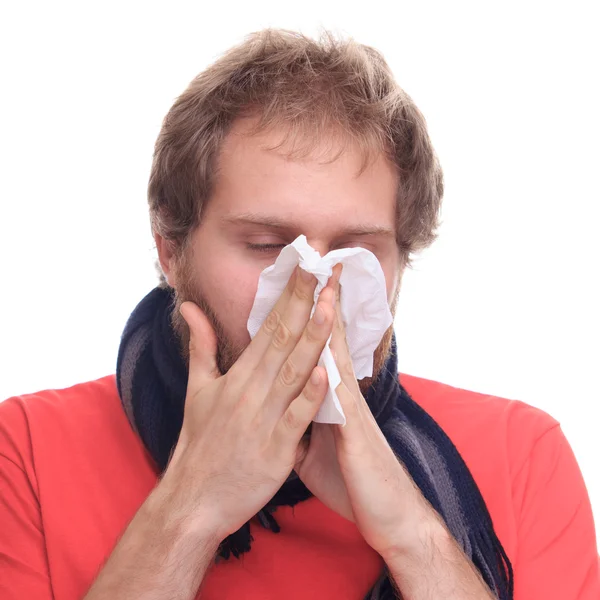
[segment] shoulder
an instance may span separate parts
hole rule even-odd
[[[512,539],[518,528],[520,497],[532,491],[531,487],[537,485],[525,476],[532,467],[534,460],[536,471],[552,475],[557,456],[569,450],[558,421],[544,411],[521,401],[459,388],[448,384],[401,373],[400,380],[412,398],[434,418],[455,445],[472,474],[504,539]]]
[[[107,408],[114,407],[119,400],[114,374],[96,380],[80,383],[64,389],[50,389],[9,398],[0,403],[0,421],[9,420],[14,423],[44,419],[55,419],[84,418],[92,421],[100,414],[106,415]]]
[[[486,459],[495,458],[506,462],[517,469],[528,459],[530,451],[545,434],[560,427],[559,422],[546,412],[517,399],[511,399],[460,388],[444,383],[401,373],[400,380],[413,399],[435,419],[455,444],[468,463],[483,453]]]
[[[472,474],[481,492],[494,522],[494,526],[521,578],[523,588],[529,591],[521,597],[530,597],[544,569],[552,571],[563,566],[575,575],[572,580],[582,582],[590,571],[598,578],[598,560],[590,500],[576,459],[558,421],[545,412],[521,401],[463,389],[439,382],[400,373],[400,381],[414,400],[434,418],[453,442]],[[539,563],[539,573],[531,566]],[[574,597],[572,592],[559,597]]]
[[[120,403],[114,374],[100,379],[82,383],[63,389],[50,389],[28,394],[12,397],[0,402],[0,454],[13,462],[22,463],[35,445],[43,444],[47,446],[77,441],[77,438],[94,439],[108,429],[120,423],[124,415],[120,407]]]

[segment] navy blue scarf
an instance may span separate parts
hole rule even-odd
[[[496,534],[483,498],[471,474],[455,446],[439,426],[409,395],[399,381],[395,338],[381,374],[366,393],[366,401],[391,447],[402,462],[425,497],[444,520],[448,528],[499,600],[513,600],[513,580],[510,562]],[[156,463],[158,472],[165,471],[182,426],[188,374],[178,338],[171,325],[171,317],[174,306],[174,294],[170,288],[156,287],[141,301],[130,316],[122,336],[117,363],[117,384],[122,403],[130,421]],[[292,505],[309,498],[311,493],[293,472],[274,497],[256,516],[260,524],[276,533],[279,527],[273,513],[280,505]],[[252,539],[249,522],[221,542],[217,558],[226,559],[250,551]],[[372,600],[396,598],[392,584],[385,572],[367,597]]]

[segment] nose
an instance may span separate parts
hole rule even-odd
[[[322,256],[323,256],[329,252],[329,243],[324,240],[316,238],[309,238],[307,235],[307,240],[308,244]]]

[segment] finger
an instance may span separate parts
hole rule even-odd
[[[199,389],[220,376],[217,364],[217,340],[216,335],[207,317],[198,306],[190,301],[181,303],[180,313],[188,325],[190,334],[189,339],[189,368],[188,389],[192,387]]]
[[[360,393],[360,389],[357,381],[347,340],[345,328],[341,311],[341,304],[340,299],[341,293],[338,276],[338,281],[336,285],[336,292],[335,315],[330,346],[335,358],[336,364],[343,382],[352,393]]]
[[[327,286],[332,288],[338,295],[339,293],[339,281],[343,268],[342,262],[334,266],[332,270],[332,274],[328,281]]]
[[[364,456],[371,449],[375,448],[378,443],[387,443],[385,437],[362,395],[352,394],[344,384],[340,383],[335,390],[346,417],[346,425],[333,425],[333,434],[337,448],[357,456]]]
[[[316,286],[316,278],[297,267],[292,273],[284,291],[252,340],[240,357],[235,368],[242,368],[247,371],[253,371],[262,359],[274,336],[279,331],[281,335],[280,325],[289,311],[289,305],[296,298],[305,298],[305,304],[310,303],[308,314],[304,323],[308,320],[308,316],[314,301],[314,290]]]
[[[276,324],[274,320],[270,323],[265,322],[264,334],[270,336],[264,352],[258,364],[254,365],[256,375],[253,379],[253,389],[261,399],[265,398],[275,379],[287,359],[301,338],[309,320],[314,304],[314,293],[317,282],[315,277],[299,269],[291,296],[281,317]],[[307,377],[317,361],[308,366]],[[333,315],[332,311],[328,322],[333,323]],[[317,310],[312,320],[317,319]]]
[[[325,397],[327,389],[327,375],[325,369],[321,367],[315,367],[312,371],[310,377],[300,395],[291,403],[278,421],[273,432],[273,440],[282,452],[287,452],[292,455],[296,455],[297,449],[304,433],[316,415]]]
[[[318,361],[331,334],[334,318],[333,300],[334,296],[330,288],[321,293],[316,308],[312,317],[305,327],[298,341],[290,354],[286,356],[274,344],[268,349],[264,359],[261,363],[258,370],[257,382],[261,382],[260,391],[266,399],[263,406],[265,413],[271,415],[272,419],[278,420],[289,405],[301,391]]]
[[[298,473],[308,453],[310,445],[310,437],[303,434],[296,448],[294,462],[294,470]]]
[[[346,421],[345,425],[334,428],[340,432],[334,435],[345,437],[353,435],[361,425],[362,413],[360,409],[360,405],[356,394],[351,392],[343,381],[336,387],[335,391],[343,411]]]

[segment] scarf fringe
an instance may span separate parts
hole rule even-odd
[[[396,345],[393,337],[390,354],[382,373],[373,382],[365,397],[371,410],[394,452],[404,464],[421,492],[444,519],[455,537],[499,600],[513,600],[513,574],[510,562],[495,532],[483,498],[467,466],[450,439],[432,417],[415,402],[399,382]],[[117,362],[117,385],[123,406],[134,430],[138,433],[157,465],[159,473],[165,470],[181,429],[188,375],[177,337],[171,325],[171,316],[174,305],[174,291],[169,288],[155,288],[138,305],[129,318],[122,336]],[[259,525],[276,533],[281,530],[272,513],[281,505],[292,506],[313,496],[293,471],[288,479],[270,502],[255,517]],[[220,543],[216,560],[227,560],[232,556],[236,558],[249,551],[254,540],[248,522]],[[369,600],[393,600],[396,596],[389,574],[384,572],[368,596]]]

